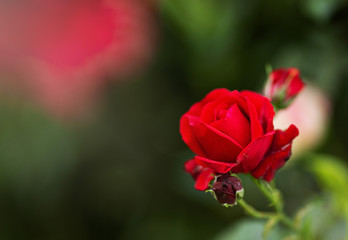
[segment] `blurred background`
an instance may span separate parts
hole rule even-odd
[[[291,122],[298,125],[301,133],[294,148],[294,156],[277,175],[277,185],[283,191],[287,212],[292,215],[305,203],[322,197],[308,223],[322,232],[311,239],[343,239],[347,226],[348,213],[346,184],[348,179],[346,167],[348,163],[348,2],[344,0],[263,0],[152,0],[24,0],[14,1],[0,0],[0,239],[183,239],[260,239],[256,236],[247,235],[263,230],[259,221],[249,221],[240,208],[223,208],[208,194],[194,190],[194,182],[183,170],[183,163],[194,155],[182,141],[178,130],[179,118],[193,104],[214,88],[245,89],[261,92],[266,79],[265,66],[299,68],[307,86],[290,109],[279,114],[275,125],[282,129]],[[241,175],[246,193],[246,200],[261,210],[268,210],[267,201],[263,199],[247,177]],[[269,239],[281,239],[283,229],[276,228]],[[321,229],[323,223],[327,228]]]

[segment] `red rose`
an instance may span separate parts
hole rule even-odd
[[[286,69],[284,68],[280,68],[275,70],[270,74],[269,79],[267,85],[265,89],[265,94],[270,100],[278,105],[283,106],[287,106],[292,99],[301,91],[304,86],[304,84],[300,77],[300,73],[298,69],[294,68],[290,68]]]
[[[298,134],[298,129],[292,124],[286,131],[274,130],[273,123],[274,112],[273,107],[268,99],[257,93],[249,91],[230,91],[226,89],[216,89],[211,92],[201,101],[193,105],[188,112],[183,115],[180,121],[180,132],[184,141],[197,156],[186,164],[190,164],[195,167],[196,171],[191,171],[186,168],[187,172],[197,175],[195,188],[199,190],[205,190],[208,186],[212,173],[223,174],[230,171],[234,173],[249,173],[256,178],[262,178],[268,181],[272,180],[277,169],[284,165],[284,164],[291,154],[291,145],[292,141]],[[202,174],[209,170],[211,171],[209,175]]]

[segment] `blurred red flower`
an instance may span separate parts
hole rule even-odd
[[[84,109],[92,103],[95,96],[103,86],[106,73],[111,72],[117,78],[121,78],[128,74],[137,70],[145,64],[151,54],[154,37],[153,20],[149,6],[149,2],[136,0],[31,0],[22,2],[14,2],[8,1],[0,3],[0,64],[4,69],[10,67],[21,74],[20,81],[11,84],[15,91],[19,88],[23,89],[51,111],[58,114],[74,114]]]

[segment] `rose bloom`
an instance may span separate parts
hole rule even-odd
[[[330,102],[323,92],[319,89],[311,85],[307,85],[305,89],[299,94],[289,107],[278,112],[274,120],[274,125],[277,127],[282,128],[289,125],[290,123],[294,123],[299,129],[301,133],[293,145],[293,155],[297,156],[314,148],[323,140],[328,125],[330,114]]]
[[[288,105],[293,98],[303,89],[304,85],[303,81],[300,77],[300,73],[298,69],[294,68],[280,68],[273,71],[270,75],[267,84],[265,88],[265,95],[273,102],[279,104],[284,107]]]
[[[106,74],[111,73],[117,79],[123,78],[133,72],[140,69],[150,57],[153,47],[153,20],[149,8],[149,2],[138,0],[30,0],[25,1],[0,1],[0,67],[10,69],[19,74],[8,81],[17,81],[10,84],[0,82],[1,87],[11,85],[13,91],[22,90],[28,95],[34,98],[53,113],[62,114],[75,114],[90,105],[96,95],[105,84]],[[3,77],[1,81],[5,81]]]
[[[185,165],[185,169],[195,178],[196,182],[195,188],[199,190],[205,190],[212,179],[212,174],[224,174],[230,171],[234,173],[250,173],[253,177],[264,179],[268,181],[272,180],[277,170],[284,165],[291,155],[292,140],[299,134],[298,130],[294,125],[290,125],[287,130],[283,131],[279,130],[274,130],[273,123],[274,114],[273,106],[267,98],[257,93],[249,91],[230,91],[226,89],[216,89],[211,92],[202,100],[194,105],[181,117],[180,124],[180,132],[184,141],[197,156],[190,160]]]

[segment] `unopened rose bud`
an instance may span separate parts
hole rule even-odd
[[[237,197],[243,197],[243,193],[244,191],[241,182],[239,178],[235,176],[231,176],[227,174],[218,177],[213,185],[212,190],[214,193],[216,199],[222,204],[226,206],[232,206],[236,204]]]
[[[265,96],[269,98],[274,106],[278,108],[284,108],[288,106],[296,95],[304,88],[304,84],[300,77],[300,73],[298,69],[294,68],[280,68],[273,71],[270,75],[267,84],[265,88]]]

